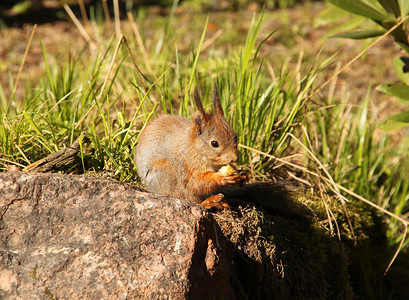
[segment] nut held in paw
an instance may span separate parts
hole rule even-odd
[[[224,174],[238,174],[237,170],[233,167],[231,165],[227,165],[220,168],[218,172]]]

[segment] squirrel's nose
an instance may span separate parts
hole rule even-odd
[[[234,157],[232,157],[231,163],[236,163],[239,159],[238,153],[235,153]]]

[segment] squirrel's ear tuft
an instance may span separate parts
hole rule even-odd
[[[196,105],[197,108],[200,114],[201,115],[204,122],[207,122],[207,116],[203,108],[200,98],[199,93],[197,87],[195,90],[194,97]]]
[[[214,87],[213,104],[217,115],[224,117],[224,113],[222,108],[218,91],[217,85],[215,82]]]

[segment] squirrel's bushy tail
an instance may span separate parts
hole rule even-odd
[[[261,206],[270,213],[305,220],[309,220],[315,216],[315,215],[311,208],[306,205],[296,201],[295,198],[300,192],[294,184],[284,181],[281,182],[273,183],[260,182],[247,184],[241,187],[235,186],[221,188],[218,192],[224,194],[225,198],[231,205],[244,204],[240,202],[254,203],[253,204]]]

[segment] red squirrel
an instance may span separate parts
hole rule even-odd
[[[197,91],[194,96],[198,113],[193,114],[192,121],[179,116],[169,115],[163,115],[150,122],[141,133],[136,149],[135,159],[139,174],[149,191],[187,200],[202,204],[203,207],[220,209],[229,206],[221,193],[213,194],[219,188],[242,183],[247,179],[246,175],[233,172],[225,174],[217,171],[222,167],[238,161],[237,135],[226,120],[220,101],[217,88],[215,85],[213,100],[215,112],[211,114],[205,113]]]
[[[219,171],[222,167],[238,161],[237,135],[225,119],[216,84],[214,88],[213,104],[215,111],[211,115],[205,112],[197,92],[195,94],[195,101],[198,112],[194,114],[191,120],[179,116],[169,115],[163,115],[149,122],[140,135],[136,149],[135,159],[139,175],[149,191],[198,203],[208,209],[214,208],[221,209],[229,206],[226,202],[252,203],[260,205],[269,210],[284,215],[300,217],[304,219],[313,215],[312,211],[308,207],[292,200],[292,187],[286,183],[257,183],[245,184],[249,177],[243,172],[233,172],[223,173]]]

